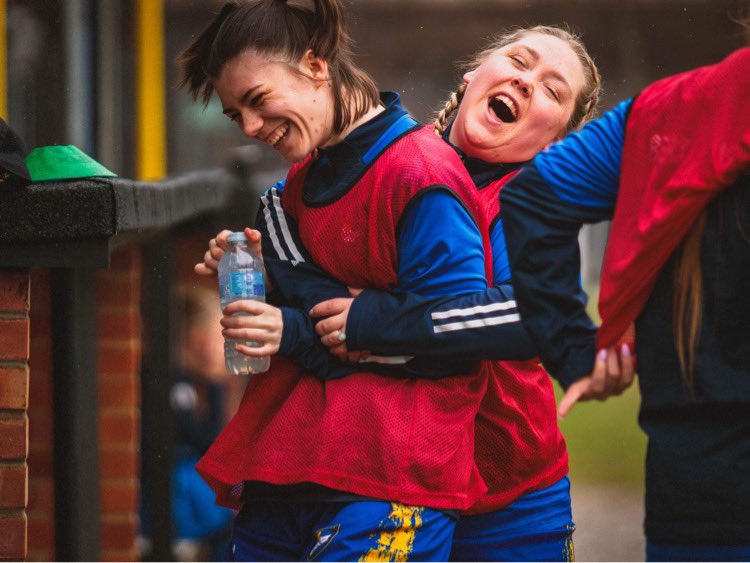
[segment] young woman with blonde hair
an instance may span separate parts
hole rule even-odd
[[[639,422],[649,439],[646,463],[646,556],[649,561],[696,560],[747,561],[750,557],[750,319],[750,235],[750,48],[743,48],[718,63],[660,80],[534,159],[503,191],[501,198],[514,283],[524,322],[551,372],[568,380],[568,406],[587,394],[593,384],[588,375],[598,347],[610,345],[635,321],[641,395]],[[579,300],[577,234],[582,224],[613,218],[603,269],[599,305],[602,327],[580,330],[590,322]]]

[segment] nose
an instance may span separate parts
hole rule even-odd
[[[264,122],[261,116],[255,112],[249,110],[242,113],[242,118],[241,129],[244,135],[251,137],[256,137],[263,127]]]
[[[532,87],[530,82],[526,80],[523,76],[518,76],[513,79],[511,83],[513,87],[520,91],[525,97],[529,97],[532,92]]]

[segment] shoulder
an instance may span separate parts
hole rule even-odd
[[[388,168],[402,176],[405,181],[416,181],[424,185],[439,184],[445,184],[454,187],[458,185],[474,185],[470,177],[456,151],[434,133],[430,126],[425,126],[406,135],[393,144],[383,156],[387,157]]]

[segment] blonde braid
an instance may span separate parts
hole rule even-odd
[[[587,94],[584,104],[585,111],[578,122],[570,124],[571,129],[577,129],[593,119],[596,113],[601,93],[601,77],[597,67],[592,58],[588,56],[581,61],[587,63],[583,66],[588,67],[588,74],[590,82]]]
[[[436,135],[441,137],[447,127],[447,121],[449,117],[459,106],[462,100],[467,87],[467,83],[463,82],[459,86],[456,91],[452,93],[449,99],[444,105],[443,109],[438,114],[434,122],[434,131]]]

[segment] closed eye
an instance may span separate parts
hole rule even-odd
[[[510,57],[519,67],[523,68],[527,68],[527,64],[526,60],[522,57],[515,55],[511,55]]]
[[[264,95],[265,94],[261,93],[251,98],[250,103],[251,107],[256,107],[260,104],[263,99]]]
[[[557,102],[560,102],[560,97],[556,90],[548,86],[546,88],[554,98]]]

